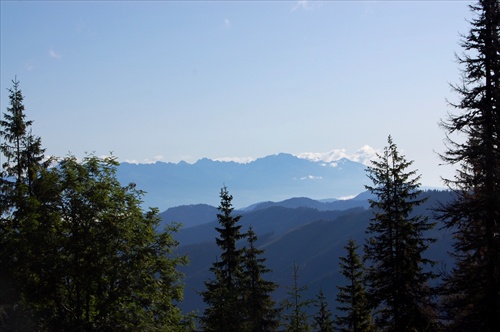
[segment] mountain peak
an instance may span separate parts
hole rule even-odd
[[[203,158],[192,164],[186,162],[172,163],[140,164],[124,163],[120,165],[117,174],[121,183],[135,182],[139,189],[143,190],[147,193],[143,198],[145,207],[157,207],[161,210],[176,206],[203,203],[213,205],[218,205],[220,188],[226,184],[234,198],[235,207],[243,207],[261,201],[278,201],[293,197],[310,197],[314,199],[336,198],[354,195],[363,191],[366,183],[365,166],[361,163],[350,160],[345,156],[330,162],[321,161],[317,158],[306,158],[286,153],[278,153],[246,163],[241,163]]]

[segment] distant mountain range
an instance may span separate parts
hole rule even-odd
[[[324,292],[333,311],[335,304],[336,286],[345,282],[339,270],[339,257],[345,255],[344,247],[349,238],[353,238],[362,247],[366,236],[365,232],[373,213],[368,208],[368,200],[371,196],[367,191],[352,199],[329,202],[322,202],[304,197],[287,199],[279,202],[267,202],[254,204],[242,210],[235,210],[233,215],[242,215],[240,223],[244,232],[251,225],[259,238],[257,246],[265,250],[266,264],[272,271],[266,278],[279,284],[279,288],[273,295],[278,302],[283,299],[286,293],[286,287],[291,285],[292,281],[291,267],[294,262],[299,266],[299,285],[308,285],[309,290],[305,296],[314,299],[320,287]],[[215,206],[198,204],[175,207],[167,210],[161,214],[164,223],[181,222],[185,227],[174,236],[180,242],[179,253],[188,255],[190,261],[188,266],[180,268],[185,274],[185,299],[180,305],[185,312],[194,311],[202,312],[204,304],[198,293],[204,289],[204,284],[211,276],[209,269],[221,252],[215,243],[217,220],[216,215],[218,211]],[[436,238],[437,242],[430,247],[426,256],[439,262],[435,270],[441,272],[452,265],[449,255],[451,232],[444,230],[439,223],[427,236]],[[432,220],[434,215],[433,208],[449,200],[451,196],[450,192],[433,190],[423,193],[430,198],[413,212],[427,216]]]
[[[204,304],[199,294],[204,288],[204,284],[211,276],[209,269],[220,253],[215,243],[219,197],[220,188],[225,185],[233,197],[233,205],[238,208],[233,214],[242,215],[241,222],[243,232],[252,226],[258,237],[257,246],[264,249],[268,267],[273,271],[266,278],[280,285],[274,296],[278,302],[286,296],[286,287],[292,283],[291,265],[295,263],[299,266],[299,284],[308,284],[309,290],[305,296],[313,299],[321,287],[333,309],[335,305],[336,287],[344,282],[339,270],[339,257],[345,255],[344,246],[351,237],[362,247],[366,236],[365,232],[373,213],[369,209],[368,199],[372,197],[365,189],[365,184],[370,184],[366,174],[364,164],[346,159],[333,160],[330,156],[305,156],[299,157],[283,153],[258,159],[248,163],[217,161],[204,158],[192,164],[186,162],[145,164],[121,163],[116,176],[123,185],[134,181],[138,188],[145,191],[144,207],[159,207],[163,224],[179,221],[184,227],[173,236],[181,243],[178,252],[189,257],[189,265],[180,269],[185,275],[185,299],[180,305],[185,312],[202,311]],[[449,256],[451,233],[442,229],[439,223],[429,235],[439,240],[429,248],[428,257],[438,261],[437,273],[453,265]],[[451,194],[446,191],[426,191],[429,200],[414,212],[432,217],[438,202],[446,202]],[[338,199],[347,196],[353,197],[349,199]]]
[[[145,191],[144,202],[145,207],[158,207],[161,212],[171,207],[201,203],[213,205],[218,205],[220,188],[226,185],[234,198],[233,202],[236,207],[244,207],[259,201],[278,201],[293,197],[307,197],[318,199],[338,198],[355,195],[365,190],[363,186],[369,182],[365,174],[366,165],[343,158],[335,161],[325,161],[318,158],[297,157],[290,154],[282,153],[257,159],[248,163],[243,163],[216,161],[204,158],[192,164],[184,162],[174,163],[157,162],[153,164],[143,164],[121,163],[118,169],[117,176],[121,183],[125,184],[135,182],[138,188]]]

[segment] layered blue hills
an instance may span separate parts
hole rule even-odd
[[[246,209],[233,211],[235,215],[241,215],[240,224],[244,233],[251,226],[258,236],[257,247],[265,251],[266,265],[272,271],[265,277],[277,283],[279,287],[273,295],[277,303],[285,298],[287,289],[292,283],[291,265],[296,264],[299,268],[300,284],[309,286],[304,296],[313,300],[321,288],[334,310],[337,285],[344,285],[346,282],[340,272],[339,257],[346,255],[344,247],[349,239],[353,239],[362,247],[366,240],[366,230],[373,215],[367,200],[374,197],[365,192],[352,199],[343,201],[322,202],[302,197],[289,199],[278,202],[267,202],[255,204]],[[185,226],[174,236],[179,243],[178,253],[189,257],[189,264],[179,269],[185,274],[184,281],[185,285],[184,300],[180,305],[183,311],[201,313],[205,307],[199,292],[204,290],[204,282],[213,277],[210,271],[213,262],[219,259],[220,250],[214,241],[218,234],[215,228],[219,226],[216,215],[219,210],[214,206],[196,204],[171,208],[161,214],[164,223],[179,222]],[[435,261],[434,273],[442,273],[448,270],[454,265],[448,252],[452,250],[451,245],[452,231],[443,229],[443,224],[435,219],[437,224],[435,228],[424,235],[436,239],[424,256]],[[428,199],[425,203],[415,209],[414,213],[434,219],[435,211],[439,204],[448,202],[452,197],[451,192],[430,190],[423,193]]]

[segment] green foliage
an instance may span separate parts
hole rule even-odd
[[[140,207],[142,193],[132,184],[126,187],[121,187],[115,176],[117,161],[113,158],[99,159],[95,157],[88,157],[80,164],[73,156],[63,160],[55,171],[60,179],[61,199],[59,205],[61,228],[65,231],[60,272],[63,278],[55,293],[59,311],[71,313],[64,322],[65,326],[81,326],[86,330],[94,326],[124,330],[145,330],[176,329],[176,323],[181,321],[180,311],[171,303],[182,299],[182,287],[179,283],[181,276],[176,270],[176,265],[186,263],[183,257],[173,257],[173,250],[177,245],[172,235],[179,227],[175,225],[170,226],[163,232],[157,234],[155,230],[159,222],[158,211],[154,209],[144,213]]]
[[[204,301],[208,306],[204,312],[201,322],[206,331],[243,331],[245,320],[243,294],[242,290],[244,250],[236,247],[236,242],[244,237],[240,230],[241,226],[237,224],[241,216],[237,216],[233,217],[232,197],[229,193],[226,187],[222,187],[220,194],[221,201],[218,209],[220,212],[217,216],[220,226],[216,228],[221,238],[216,238],[217,245],[221,248],[222,252],[220,256],[221,260],[214,262],[211,271],[214,275],[214,279],[205,282],[206,290],[201,293]]]
[[[321,288],[317,295],[316,304],[315,304],[318,309],[317,313],[315,314],[313,318],[315,322],[314,327],[317,332],[334,332],[334,326],[332,318],[332,314],[328,306],[328,302]]]
[[[345,332],[368,332],[374,330],[371,321],[371,312],[368,303],[364,282],[364,267],[357,253],[359,247],[352,238],[345,247],[347,254],[345,257],[340,257],[340,262],[341,272],[347,281],[347,284],[343,286],[337,286],[339,292],[337,295],[337,303],[339,303],[337,309],[345,314],[336,316],[336,323],[340,331]]]
[[[419,215],[412,214],[413,209],[426,201],[421,196],[419,178],[414,171],[405,170],[413,163],[400,154],[389,135],[388,145],[367,170],[368,174],[374,185],[365,187],[377,198],[369,201],[374,215],[367,230],[369,237],[365,246],[366,258],[371,265],[367,269],[369,297],[375,310],[375,322],[378,330],[409,331],[414,330],[425,331],[433,328],[431,293],[427,282],[435,275],[423,269],[425,265],[433,266],[433,262],[423,257],[423,253],[434,240],[425,237],[425,233],[433,228],[434,224],[429,222],[427,218]]]
[[[461,45],[465,53],[457,57],[462,68],[461,82],[452,87],[461,98],[459,103],[451,105],[458,110],[457,114],[450,114],[447,120],[441,123],[448,137],[448,149],[442,157],[445,162],[459,167],[453,180],[447,180],[448,185],[455,190],[456,199],[441,208],[441,218],[446,221],[448,229],[453,230],[455,239],[454,246],[455,267],[445,279],[443,290],[443,302],[450,325],[450,329],[456,331],[500,331],[500,321],[500,230],[500,115],[498,110],[500,103],[500,6],[498,0],[482,0],[470,8],[475,14],[469,33],[463,36]],[[453,140],[448,136],[453,134],[461,138]]]
[[[157,233],[155,230],[159,223],[158,211],[154,208],[145,213],[140,207],[142,193],[132,184],[123,188],[115,178],[117,162],[111,157],[103,159],[91,156],[79,162],[73,157],[67,157],[60,162],[58,167],[42,173],[39,181],[42,186],[53,190],[22,223],[16,245],[9,249],[16,253],[21,249],[21,265],[15,263],[12,270],[22,292],[24,302],[33,310],[42,330],[63,330],[86,331],[111,330],[134,331],[139,330],[162,331],[180,331],[186,328],[180,310],[175,306],[175,302],[182,300],[183,287],[180,283],[181,275],[176,269],[177,265],[186,263],[185,257],[176,257],[173,251],[178,246],[172,235],[179,229],[177,225],[168,226],[165,231]]]
[[[40,139],[31,135],[31,122],[25,119],[23,97],[15,80],[14,87],[10,91],[10,106],[0,123],[2,143],[0,151],[6,159],[2,165],[0,189],[2,204],[0,231],[2,274],[2,292],[13,294],[6,297],[7,302],[0,303],[1,308],[22,308],[16,312],[7,312],[2,318],[20,320],[19,311],[33,324],[4,323],[14,329],[27,328],[44,331],[95,331],[110,330],[133,331],[182,331],[190,328],[175,303],[182,300],[183,288],[180,282],[182,276],[176,269],[177,265],[186,263],[186,258],[175,255],[176,242],[173,237],[179,225],[168,226],[165,231],[155,232],[160,220],[156,209],[145,212],[140,206],[143,193],[131,185],[122,187],[116,178],[117,160],[112,157],[101,159],[90,155],[80,162],[74,157],[63,158],[53,169],[47,167],[54,159],[44,160]]]
[[[309,323],[309,317],[306,311],[306,309],[312,305],[313,300],[309,299],[303,299],[303,293],[308,289],[307,285],[299,286],[298,277],[299,266],[294,263],[292,266],[293,285],[289,287],[287,293],[288,297],[282,301],[281,306],[283,313],[282,317],[285,330],[291,332],[302,332],[311,330]]]

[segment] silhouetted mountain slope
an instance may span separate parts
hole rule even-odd
[[[321,211],[339,211],[346,210],[358,207],[368,208],[369,204],[366,198],[359,198],[367,195],[363,193],[351,199],[347,200],[336,200],[325,202],[319,201],[304,197],[296,198],[292,198],[278,202],[265,202],[257,203],[243,209],[234,211],[235,213],[244,214],[273,207],[296,208],[306,208],[315,209]],[[211,222],[216,220],[216,215],[218,211],[216,207],[205,204],[194,204],[192,205],[184,205],[170,208],[160,214],[164,224],[165,223],[177,222],[182,223],[183,228],[188,228]]]
[[[259,238],[257,246],[265,250],[266,264],[273,271],[265,278],[277,282],[280,286],[274,295],[277,300],[282,300],[286,293],[285,287],[291,285],[292,281],[291,267],[294,262],[300,266],[299,275],[299,283],[309,285],[309,292],[305,295],[313,299],[321,286],[333,309],[335,305],[336,286],[344,281],[339,271],[338,258],[345,255],[343,248],[351,236],[361,246],[364,242],[366,229],[372,216],[372,212],[362,207],[347,210],[321,211],[310,208],[290,208],[279,206],[272,206],[267,208],[250,211],[240,211],[242,230],[246,230],[251,224]],[[219,224],[215,221],[183,230],[175,237],[181,242],[180,252],[190,256],[190,265],[181,269],[186,275],[185,301],[181,305],[184,311],[188,311],[205,308],[198,292],[204,289],[204,281],[211,277],[209,269],[220,253],[215,243],[215,227]],[[441,262],[435,267],[438,271],[444,266],[451,266],[451,261],[447,253],[450,247],[451,232],[442,230],[440,224],[428,235],[439,240],[427,251],[428,257]],[[432,208],[437,206],[438,202],[450,199],[450,192],[430,191],[424,194],[429,197],[428,201],[414,212],[433,217]],[[363,204],[363,199],[357,202]]]
[[[195,204],[193,205],[186,205],[170,208],[160,214],[160,216],[164,222],[169,223],[173,222],[177,222],[181,223],[183,228],[186,228],[198,225],[203,224],[216,220],[216,215],[218,212],[217,208],[206,204]]]
[[[368,208],[369,205],[367,199],[356,199],[357,195],[355,198],[346,200],[334,200],[326,202],[315,200],[308,198],[304,197],[292,198],[282,201],[278,202],[265,202],[254,204],[243,210],[246,211],[253,211],[270,207],[274,206],[278,206],[290,208],[298,208],[303,207],[316,209],[321,211],[334,210],[344,210],[349,209],[355,207],[361,207]]]
[[[244,230],[251,226],[259,237],[265,235],[268,239],[277,237],[293,229],[314,221],[321,220],[331,220],[343,215],[347,215],[355,211],[363,210],[362,207],[341,211],[337,210],[331,211],[320,211],[316,209],[308,208],[288,208],[277,206],[273,206],[266,209],[261,209],[249,212],[239,211],[233,213],[242,215],[240,222]],[[183,229],[176,235],[176,239],[183,245],[187,245],[206,242],[213,242],[217,233],[215,229],[218,225],[216,218],[211,222]]]

